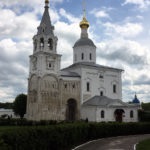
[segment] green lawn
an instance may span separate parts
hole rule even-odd
[[[137,144],[137,146],[136,150],[150,150],[150,139],[146,139],[146,140],[139,142],[139,144]]]

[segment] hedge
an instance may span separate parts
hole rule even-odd
[[[14,127],[16,126],[10,127],[0,127],[0,149],[3,150],[69,150],[75,146],[90,140],[107,137],[124,135],[139,134],[143,134],[150,133],[150,123],[72,123],[64,124],[66,123],[57,125],[37,126],[30,126]]]

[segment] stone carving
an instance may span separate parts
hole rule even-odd
[[[37,59],[38,58],[34,57],[32,59],[32,69],[35,70],[37,69]]]

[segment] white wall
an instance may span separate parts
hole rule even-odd
[[[92,97],[96,95],[100,95],[100,91],[103,91],[104,95],[105,96],[109,97],[113,99],[122,99],[122,86],[121,73],[120,71],[110,70],[93,69],[89,68],[82,68],[82,72],[81,83],[82,95],[81,99],[83,103],[86,99],[83,98],[86,94],[91,96],[89,97]],[[86,88],[86,83],[89,82],[90,84],[90,91],[88,92]],[[113,93],[113,84],[116,84],[117,88],[116,91],[117,89],[116,93]],[[103,74],[103,78],[99,78],[100,74]]]
[[[116,108],[99,107],[95,106],[82,106],[81,113],[81,118],[85,120],[87,117],[88,119],[88,121],[95,122],[103,122],[116,121],[116,119],[114,113],[116,109]],[[132,107],[134,108],[124,108],[122,109],[126,112],[123,115],[122,121],[125,122],[137,122],[138,120],[138,108]],[[101,113],[102,109],[105,112],[104,117],[105,118],[101,118]],[[132,109],[134,113],[133,118],[130,117],[130,112]]]
[[[92,62],[96,63],[96,47],[90,46],[86,45],[88,46],[84,45],[86,46],[79,46],[74,48],[73,51],[73,61],[74,63],[81,62]],[[92,58],[90,61],[90,56],[89,58],[90,52],[92,54]],[[84,54],[84,58],[82,60],[82,52]]]

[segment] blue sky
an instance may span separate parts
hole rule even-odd
[[[150,18],[150,0],[97,0],[93,1],[89,0],[85,0],[86,6],[86,14],[87,18],[90,23],[89,36],[94,42],[97,47],[97,63],[103,65],[120,68],[125,70],[122,75],[123,87],[123,101],[132,101],[135,91],[139,99],[143,102],[150,102]],[[29,55],[31,55],[33,51],[32,38],[36,33],[44,10],[44,0],[24,0],[26,1],[18,0],[0,0],[0,48],[1,52],[0,57],[0,102],[4,102],[13,101],[18,94],[23,93],[27,93],[27,84],[29,65]],[[80,37],[80,32],[79,23],[81,20],[83,11],[82,0],[50,0],[50,13],[52,22],[55,27],[55,33],[58,38],[58,45],[57,52],[62,55],[62,61],[61,68],[66,67],[72,63],[72,48],[77,39]]]

